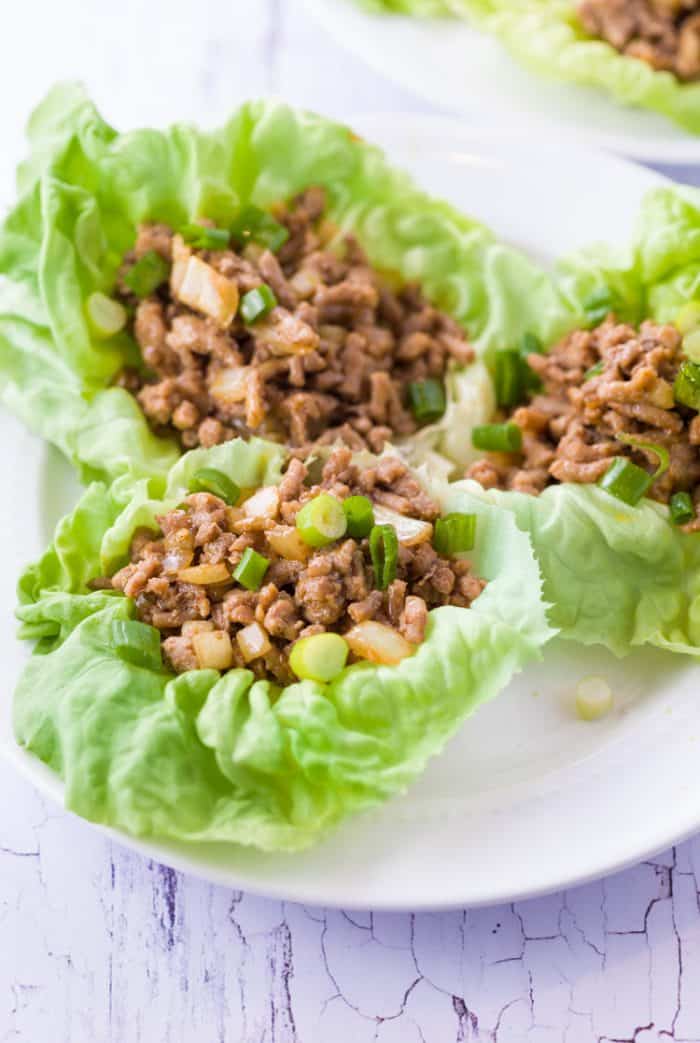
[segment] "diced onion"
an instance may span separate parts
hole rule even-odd
[[[408,547],[415,546],[421,543],[430,541],[433,533],[433,527],[431,523],[406,516],[383,506],[374,504],[374,518],[376,524],[389,524],[394,527],[399,543]]]
[[[278,515],[280,501],[278,488],[274,486],[268,486],[258,490],[241,505],[245,515],[251,518],[260,518],[258,517],[273,519]]]
[[[259,623],[255,622],[237,631],[236,638],[243,658],[246,663],[263,656],[272,648],[267,633]]]
[[[294,292],[299,298],[304,299],[311,297],[316,289],[321,283],[321,277],[319,273],[312,269],[308,269],[300,268],[289,280],[289,284]]]
[[[252,370],[250,366],[225,367],[217,372],[211,384],[211,393],[216,402],[223,405],[239,403],[245,401],[247,395],[248,383]]]
[[[212,620],[188,620],[183,623],[181,627],[181,631],[184,636],[191,636],[199,632],[212,631],[216,628]]]
[[[600,677],[592,676],[584,679],[579,683],[576,689],[576,708],[578,716],[584,721],[593,721],[601,718],[611,711],[613,704],[613,693],[606,681]]]
[[[185,247],[180,237],[175,237],[181,241],[173,246],[174,263],[171,272],[170,284],[173,295],[183,303],[215,320],[220,327],[225,328],[229,326],[236,314],[239,302],[239,294],[237,284],[219,273],[212,267]]]
[[[311,553],[311,549],[305,542],[297,529],[293,526],[280,525],[272,529],[268,530],[265,535],[268,543],[274,552],[286,560],[305,561]]]
[[[199,667],[203,669],[213,669],[221,671],[229,669],[233,662],[233,650],[230,635],[226,631],[216,630],[196,633],[193,637],[192,642]]]
[[[127,312],[121,303],[100,292],[95,292],[88,297],[86,304],[87,314],[90,326],[96,337],[101,338],[108,338],[114,336],[123,329],[127,321]]]
[[[203,564],[184,568],[178,571],[177,575],[177,579],[183,582],[198,585],[205,585],[216,584],[226,582],[231,579],[231,573],[228,567],[223,563],[216,564]]]
[[[194,540],[190,529],[183,527],[167,534],[164,540],[166,553],[163,559],[163,570],[170,573],[176,572],[190,566],[194,556]]]
[[[395,665],[403,659],[413,654],[415,647],[410,643],[393,627],[373,621],[367,620],[357,624],[343,635],[353,653],[357,656],[375,663],[385,665]]]
[[[256,323],[254,332],[256,342],[266,347],[273,355],[280,356],[292,355],[309,351],[317,347],[319,342],[318,336],[310,326],[295,316],[281,308],[277,307],[264,318]]]

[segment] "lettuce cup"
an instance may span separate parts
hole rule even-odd
[[[511,513],[463,491],[458,508],[446,510],[447,486],[428,494],[418,476],[394,453],[354,457],[345,447],[303,460],[270,443],[235,439],[209,449],[192,449],[161,475],[89,486],[74,512],[61,522],[50,550],[20,578],[21,635],[37,644],[17,687],[14,710],[17,741],[64,778],[66,806],[85,817],[138,835],[242,843],[268,850],[294,850],[310,845],[350,813],[371,807],[406,789],[464,720],[535,658],[551,635],[535,557]]]
[[[561,333],[574,318],[552,278],[523,255],[502,245],[483,225],[424,193],[345,126],[274,103],[245,104],[221,129],[206,133],[185,125],[119,134],[104,122],[78,86],[55,87],[29,121],[30,157],[18,170],[19,200],[0,229],[0,391],[10,409],[69,456],[86,480],[159,473],[187,449],[254,434],[296,447],[339,436],[354,449],[415,440],[448,458],[458,452],[462,411],[472,411],[462,392],[472,355],[530,328],[548,339]]]
[[[550,78],[602,89],[624,104],[649,109],[669,118],[692,133],[700,134],[700,7],[695,0],[568,0],[460,0],[460,6],[475,24],[500,38],[513,56],[533,70]]]

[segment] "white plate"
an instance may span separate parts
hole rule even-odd
[[[314,904],[386,909],[443,907],[511,900],[571,885],[641,859],[700,827],[698,667],[689,660],[646,649],[620,663],[604,652],[563,644],[548,648],[544,663],[521,676],[505,693],[470,720],[407,796],[345,824],[317,848],[297,856],[267,856],[227,846],[199,848],[153,842],[144,844],[113,833],[122,842],[162,862],[235,887]],[[410,170],[423,185],[491,224],[499,234],[546,258],[594,239],[627,240],[643,192],[664,179],[620,160],[577,149],[565,152],[553,146],[470,132],[447,121],[391,121],[386,124],[359,121],[358,132],[383,143],[394,161]],[[3,508],[0,524],[2,630],[0,644],[8,684],[0,724],[0,744],[21,770],[48,796],[61,800],[61,784],[43,766],[13,745],[10,724],[10,691],[26,653],[14,639],[10,620],[17,569],[44,548],[57,517],[73,503],[78,487],[66,464],[5,416],[0,425]],[[615,713],[594,725],[577,721],[570,703],[576,680],[592,672],[608,677],[617,696]]]
[[[372,68],[441,107],[468,115],[473,125],[501,126],[549,129],[559,141],[588,142],[623,155],[652,162],[690,165],[700,163],[700,137],[693,136],[660,115],[641,109],[623,107],[600,90],[548,80],[537,76],[514,61],[499,41],[459,21],[446,19],[425,20],[393,15],[371,15],[356,6],[355,0],[305,0],[309,9],[337,41],[366,61]]]

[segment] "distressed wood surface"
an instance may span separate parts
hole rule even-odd
[[[269,901],[208,885],[131,854],[44,800],[6,765],[0,768],[0,1043],[451,1043],[481,1041],[544,1043],[604,1041],[700,1040],[700,838],[621,874],[548,898],[489,909],[430,915],[347,913]],[[429,111],[427,106],[373,74],[327,39],[292,0],[173,0],[169,3],[37,0],[12,7],[0,65],[0,127],[6,147],[0,162],[0,197],[9,198],[12,165],[21,152],[21,127],[30,107],[56,77],[84,78],[109,117],[121,126],[180,117],[215,120],[245,97],[274,93],[338,116],[373,110]]]

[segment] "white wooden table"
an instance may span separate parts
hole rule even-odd
[[[106,841],[88,825],[47,804],[7,767],[0,763],[0,1043],[456,1043],[467,1040],[542,1043],[610,1041],[700,1040],[700,838],[612,878],[544,899],[483,910],[434,915],[347,913],[262,900],[183,877]],[[375,76],[327,40],[292,0],[160,0],[148,4],[139,0],[26,0],[5,13],[0,81],[1,199],[10,197],[11,165],[20,154],[22,125],[29,108],[56,77],[84,78],[109,118],[121,126],[186,117],[214,121],[245,97],[272,93],[341,117],[372,110],[429,111],[426,105]]]

